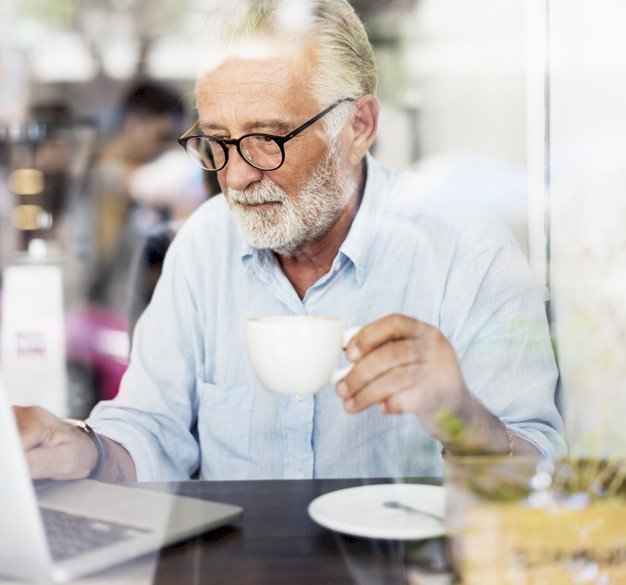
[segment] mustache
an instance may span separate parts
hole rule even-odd
[[[285,201],[286,197],[283,191],[273,183],[264,178],[260,183],[251,186],[243,190],[238,190],[227,188],[227,196],[235,203],[243,205],[251,205],[269,203],[281,203]]]

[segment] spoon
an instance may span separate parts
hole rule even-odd
[[[397,510],[401,510],[410,513],[426,516],[441,522],[445,519],[443,517],[433,513],[417,509],[408,505],[395,501],[387,501],[383,503],[384,507]]]

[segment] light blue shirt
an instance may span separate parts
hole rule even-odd
[[[366,324],[391,313],[403,313],[438,327],[455,348],[465,382],[473,394],[516,433],[550,456],[565,452],[561,421],[553,400],[557,375],[542,299],[523,254],[505,227],[462,209],[456,196],[452,205],[444,193],[429,193],[417,175],[392,172],[368,157],[367,183],[359,211],[330,271],[316,282],[300,300],[271,251],[252,248],[242,240],[222,195],[209,200],[186,222],[170,248],[152,302],[136,325],[130,364],[116,399],[98,404],[88,421],[95,430],[123,445],[133,457],[139,480],[187,479],[199,466],[201,479],[329,478],[334,477],[399,477],[442,474],[440,445],[426,434],[415,415],[383,415],[376,406],[354,415],[346,413],[333,385],[303,399],[270,393],[257,382],[245,354],[244,325],[246,317],[270,315],[340,316],[347,327]]]

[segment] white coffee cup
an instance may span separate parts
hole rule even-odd
[[[258,378],[265,388],[277,393],[303,396],[317,392],[331,381],[336,382],[348,373],[351,366],[338,370],[339,358],[344,347],[360,328],[345,329],[341,319],[333,317],[291,316],[250,317],[246,322],[246,339],[248,354],[253,368]]]

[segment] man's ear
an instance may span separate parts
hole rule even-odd
[[[368,94],[358,99],[356,103],[357,111],[351,125],[352,133],[352,139],[350,155],[350,162],[355,165],[359,164],[371,146],[376,135],[379,112],[379,106],[376,98],[373,94]]]

